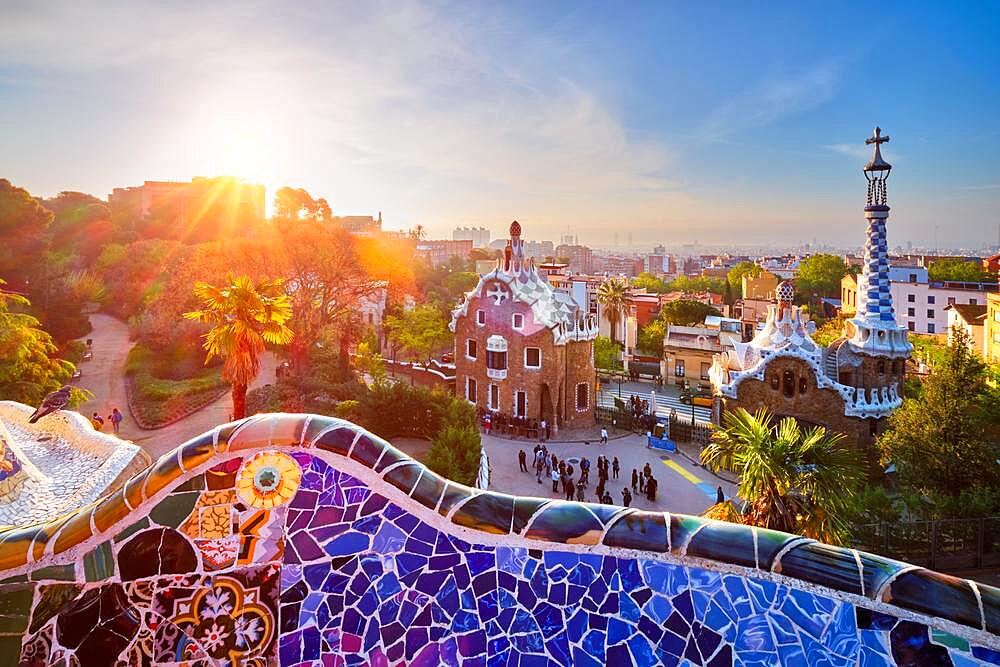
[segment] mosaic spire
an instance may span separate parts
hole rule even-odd
[[[913,349],[906,338],[906,331],[896,324],[890,285],[890,270],[886,229],[890,208],[887,204],[887,183],[892,167],[881,155],[880,145],[890,140],[889,136],[882,135],[881,128],[876,127],[872,137],[866,139],[866,144],[874,146],[873,157],[862,169],[868,184],[867,203],[864,209],[867,225],[867,231],[862,272],[859,278],[857,293],[857,313],[853,320],[854,330],[851,339],[851,346],[866,353],[893,356],[908,356]]]

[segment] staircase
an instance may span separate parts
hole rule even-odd
[[[839,338],[832,343],[828,348],[824,356],[823,365],[823,370],[827,377],[835,381],[839,381],[839,370],[838,355],[840,347],[846,342],[847,338]]]

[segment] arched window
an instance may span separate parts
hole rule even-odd
[[[880,376],[885,374],[885,361],[880,359],[877,363],[877,372]]]
[[[806,393],[808,384],[806,377],[804,375],[799,377],[799,383],[798,381],[799,389],[799,393],[802,394]]]
[[[795,392],[795,374],[789,370],[783,371],[782,380],[782,389],[785,396],[790,398],[794,396]]]
[[[780,380],[778,375],[776,372],[770,375],[770,385],[773,390],[778,390],[780,385]]]

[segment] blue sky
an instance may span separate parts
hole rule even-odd
[[[105,196],[113,187],[231,172],[274,188],[287,184],[305,187],[345,215],[382,211],[388,227],[424,224],[434,236],[447,236],[455,225],[487,225],[499,233],[513,217],[523,221],[528,238],[553,238],[569,229],[589,243],[610,242],[613,233],[651,241],[862,243],[864,139],[878,123],[893,137],[885,153],[896,168],[890,183],[890,242],[973,246],[996,241],[1000,219],[1000,4],[788,3],[751,10],[739,3],[282,3],[253,0],[236,3],[4,3],[0,10],[0,174],[42,196],[72,188]]]

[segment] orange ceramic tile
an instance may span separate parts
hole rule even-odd
[[[5,570],[21,566],[28,562],[28,553],[36,534],[41,529],[37,525],[27,528],[13,529],[3,534],[2,541],[0,541],[0,570]]]
[[[181,447],[180,458],[180,465],[186,471],[191,469],[203,463],[213,456],[215,452],[212,442],[214,435],[210,432],[197,438],[190,440]]]
[[[178,462],[178,450],[172,450],[161,457],[148,472],[143,492],[145,498],[150,498],[156,493],[164,488],[177,479],[183,473]]]
[[[237,428],[229,440],[229,451],[235,451],[267,446],[270,444],[272,431],[278,421],[275,415],[267,415],[252,418],[246,423]]]
[[[131,507],[136,508],[143,502],[144,498],[142,491],[147,476],[151,471],[152,468],[150,467],[131,478],[124,486],[124,496]]]
[[[130,511],[124,500],[125,488],[120,490],[105,498],[94,511],[94,522],[96,530],[100,532],[107,530],[116,523],[127,515]]]
[[[92,536],[91,523],[91,514],[96,505],[88,505],[73,514],[58,533],[53,549],[54,554],[62,553]]]

